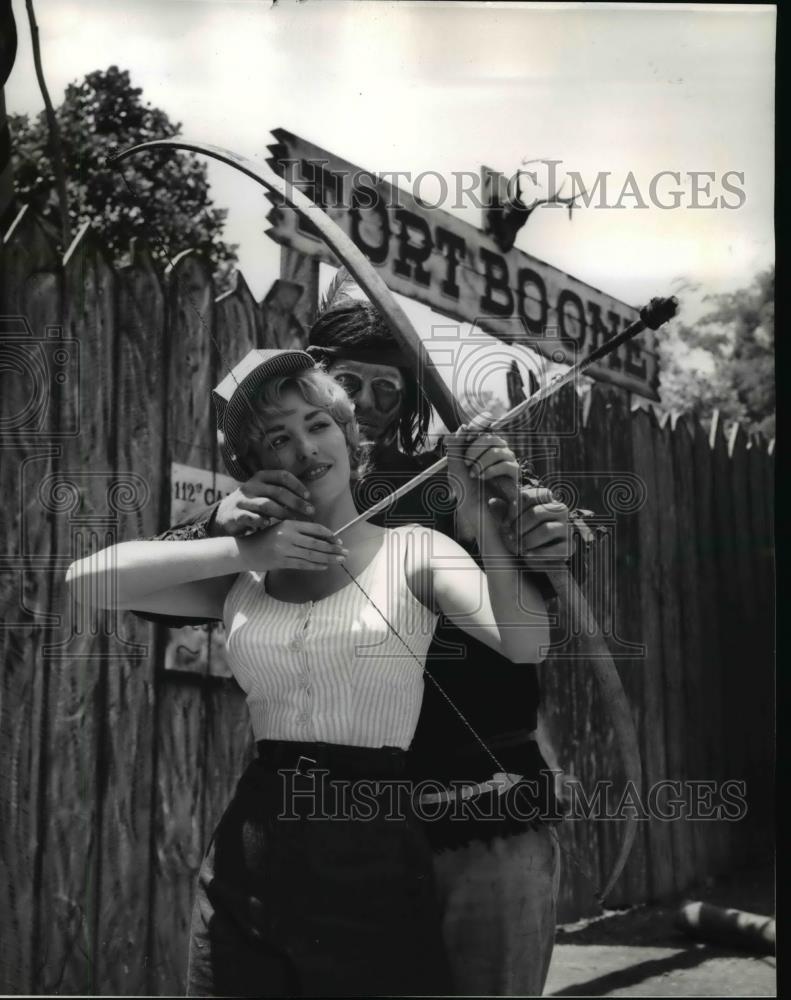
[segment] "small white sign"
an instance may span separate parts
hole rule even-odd
[[[177,524],[198,509],[211,505],[237,488],[238,484],[232,477],[201,468],[193,467],[173,462],[171,466],[171,494],[170,525]]]

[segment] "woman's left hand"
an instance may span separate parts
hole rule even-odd
[[[447,450],[449,479],[458,500],[457,509],[463,529],[479,539],[485,518],[498,526],[501,539],[507,550],[519,558],[528,569],[546,569],[549,564],[563,563],[571,557],[572,547],[568,506],[555,500],[549,489],[533,486],[519,487],[519,464],[505,440],[494,433],[477,430],[474,424],[462,426],[445,440]],[[486,495],[485,484],[501,477],[511,481],[505,492],[516,496],[512,501]],[[484,412],[480,418],[482,422],[492,420],[491,414]]]
[[[511,481],[514,493],[518,490],[519,467],[516,458],[504,439],[493,433],[479,430],[473,425],[461,425],[457,431],[444,438],[448,457],[448,477],[458,501],[457,511],[462,519],[478,538],[486,520],[498,525],[499,518],[495,517],[486,500],[485,484],[503,476]],[[482,413],[480,419],[487,422],[492,419],[491,414]]]

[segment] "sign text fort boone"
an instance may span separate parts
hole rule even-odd
[[[270,166],[323,207],[376,266],[390,289],[457,320],[472,323],[503,341],[524,343],[551,360],[572,364],[639,317],[636,309],[515,248],[503,255],[484,232],[445,211],[427,205],[392,184],[284,130],[275,129]],[[658,370],[653,331],[647,331],[615,351],[601,364],[590,368],[589,375],[657,400]],[[271,237],[278,242],[337,267],[338,260],[297,213],[268,196],[276,204],[269,216]]]

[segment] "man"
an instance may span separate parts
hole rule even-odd
[[[438,628],[427,659],[425,696],[419,725],[411,750],[414,779],[430,779],[436,791],[425,796],[428,833],[435,850],[435,869],[449,957],[460,994],[541,994],[548,970],[554,937],[559,868],[557,841],[549,822],[533,822],[536,810],[553,812],[554,801],[534,734],[539,697],[535,666],[515,665],[446,622]],[[435,461],[436,454],[421,452],[429,429],[430,409],[382,317],[370,303],[336,294],[310,330],[310,349],[352,397],[360,427],[372,445],[370,470],[357,485],[356,504],[361,511]],[[278,519],[311,516],[303,485],[278,472],[258,472],[225,499],[159,537],[184,538],[262,530]],[[501,503],[500,513],[528,570],[535,556],[563,561],[569,557],[568,510],[543,489],[524,487],[517,512]],[[389,524],[422,521],[456,538],[463,526],[454,524],[454,500],[447,479],[438,476],[403,498],[382,517]],[[540,791],[509,798],[488,786],[475,788],[497,775],[510,792],[524,792],[528,784],[512,785],[517,775],[530,779]],[[468,803],[463,802],[459,782],[475,789]]]

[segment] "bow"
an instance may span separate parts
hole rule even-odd
[[[107,163],[114,165],[143,150],[163,149],[192,151],[210,157],[238,170],[269,191],[279,196],[311,223],[386,319],[396,340],[411,362],[412,369],[430,401],[449,430],[459,427],[459,407],[434,364],[420,336],[374,267],[356,245],[325,212],[302,192],[288,183],[271,169],[222,148],[182,139],[163,139],[138,144],[109,158]],[[602,692],[619,747],[622,768],[639,797],[642,781],[638,740],[628,701],[612,657],[586,600],[567,570],[546,572],[563,608],[581,618],[584,627],[579,630],[591,665]],[[600,903],[607,896],[623,870],[637,832],[637,817],[626,818],[618,855],[602,889],[596,893]]]

